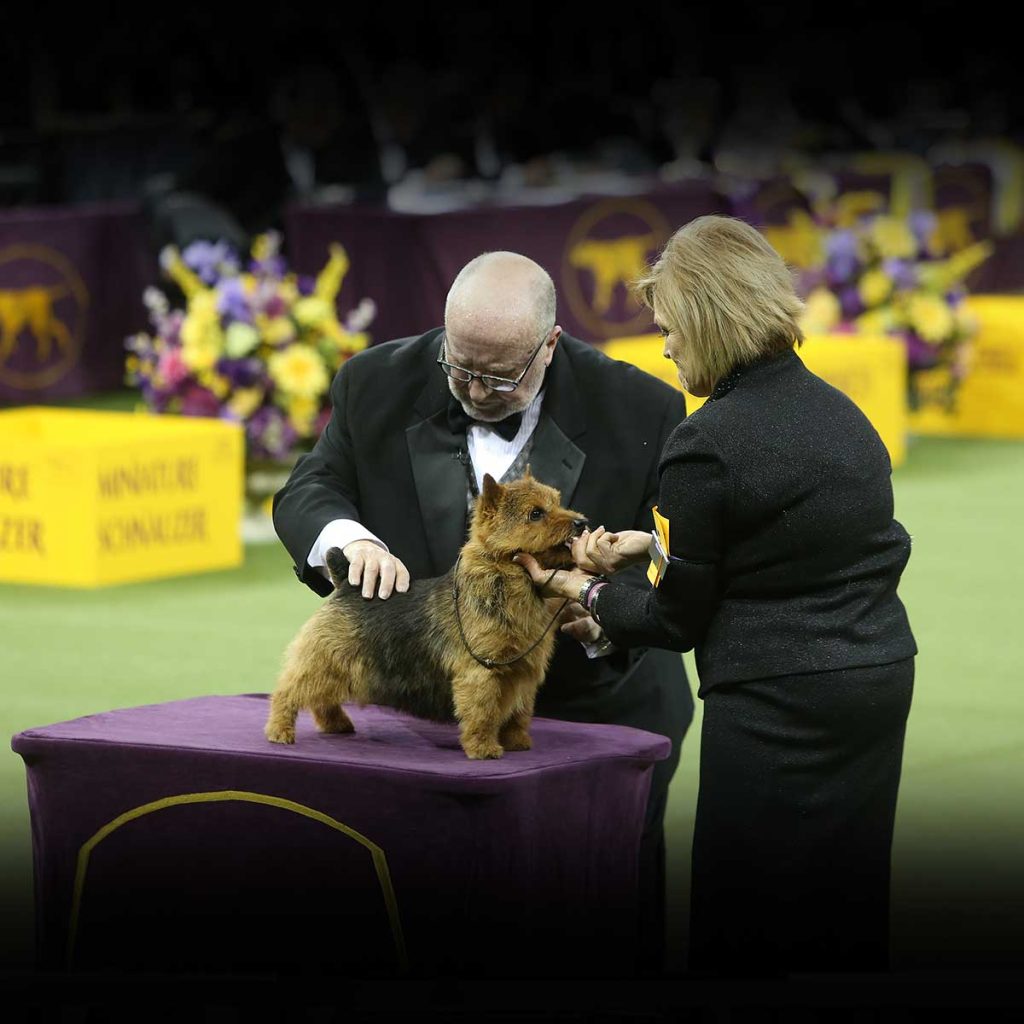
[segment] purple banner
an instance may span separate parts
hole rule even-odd
[[[375,342],[418,333],[442,323],[446,292],[460,269],[474,257],[486,251],[511,250],[531,257],[552,274],[558,293],[558,323],[572,335],[592,341],[651,332],[651,317],[627,292],[627,282],[636,277],[677,228],[700,214],[727,212],[724,198],[709,185],[690,182],[643,195],[589,198],[548,206],[490,207],[436,214],[409,214],[344,207],[292,208],[288,213],[285,236],[291,265],[301,273],[316,273],[327,259],[329,244],[339,241],[348,251],[352,265],[339,298],[339,309],[348,309],[365,296],[374,299],[379,311],[371,329]]]
[[[142,302],[142,289],[156,277],[155,261],[147,250],[141,211],[132,204],[120,204],[100,207],[11,210],[0,215],[0,404],[26,404],[121,387],[124,381],[124,337],[146,327],[146,312]]]

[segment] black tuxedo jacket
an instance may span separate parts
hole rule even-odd
[[[348,360],[332,384],[333,416],[310,454],[301,458],[274,502],[275,529],[293,558],[298,577],[321,596],[330,592],[330,583],[305,560],[322,528],[332,519],[356,519],[388,545],[415,578],[440,576],[453,565],[467,532],[466,471],[459,459],[466,438],[451,433],[447,423],[448,381],[436,364],[442,331],[434,329],[421,336],[376,345]],[[613,361],[589,345],[563,334],[546,374],[544,403],[530,458],[531,474],[560,491],[563,503],[609,529],[652,529],[651,509],[658,491],[658,460],[668,436],[686,414],[682,394],[628,364]],[[560,634],[548,676],[538,695],[537,714],[577,721],[613,722],[648,729],[673,739],[674,757],[656,774],[671,775],[681,739],[692,716],[692,699],[679,654],[652,649],[619,650],[604,658],[589,660],[579,643]]]

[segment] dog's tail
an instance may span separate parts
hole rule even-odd
[[[349,562],[340,548],[331,547],[326,554],[326,564],[336,590],[343,590],[348,580]]]

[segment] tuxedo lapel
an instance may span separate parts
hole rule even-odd
[[[542,482],[559,489],[563,506],[570,507],[587,456],[572,440],[586,432],[587,423],[584,406],[573,374],[569,352],[563,341],[559,345],[547,372],[543,410],[535,433],[529,462],[532,475]]]
[[[434,574],[443,574],[452,566],[466,537],[467,517],[467,482],[466,469],[459,456],[465,457],[465,438],[452,433],[447,423],[447,404],[449,392],[446,378],[434,367],[426,386],[415,402],[414,409],[423,419],[406,429],[406,440],[421,515]]]
[[[585,453],[574,444],[546,412],[542,412],[534,437],[529,459],[530,473],[539,481],[555,488],[560,492],[561,502],[564,507],[571,507],[571,502],[586,459]]]

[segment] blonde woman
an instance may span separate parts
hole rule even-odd
[[[739,220],[709,215],[678,230],[635,290],[651,310],[685,389],[709,401],[677,426],[663,450],[654,534],[596,529],[575,542],[576,569],[547,577],[527,555],[522,562],[546,595],[576,599],[590,615],[564,628],[591,637],[599,627],[616,646],[695,650],[704,707],[699,794],[693,844],[690,967],[695,972],[745,974],[816,970],[881,970],[887,964],[889,863],[905,726],[911,700],[916,646],[896,587],[910,553],[910,537],[894,517],[890,459],[874,428],[850,400],[806,369],[794,349],[803,339],[798,320],[802,308],[786,265],[758,232]],[[642,589],[615,582],[614,573],[630,564],[651,561],[650,586]]]

